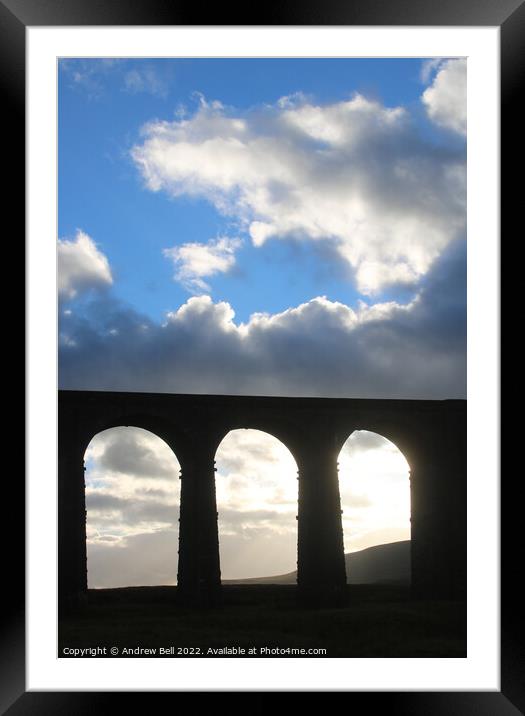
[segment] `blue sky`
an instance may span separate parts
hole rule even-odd
[[[341,397],[441,399],[466,397],[466,60],[429,59],[65,60],[59,64],[59,235],[58,240],[59,386],[68,389]],[[91,587],[174,582],[178,499],[177,460],[161,440],[132,426],[95,435],[85,455]],[[259,431],[232,431],[219,446],[217,483],[222,576],[243,577],[291,571],[296,563],[296,467],[283,446]],[[340,481],[346,551],[410,538],[408,465],[394,446],[380,436],[360,432],[350,437],[340,457]]]
[[[164,249],[192,242],[206,242],[224,234],[243,238],[233,270],[215,275],[208,283],[213,301],[229,301],[239,321],[247,321],[253,312],[277,313],[321,294],[354,307],[361,296],[346,265],[326,259],[326,247],[299,240],[271,241],[256,249],[243,231],[239,232],[232,218],[222,214],[203,196],[179,195],[176,199],[163,192],[149,192],[129,153],[141,139],[141,127],[153,120],[171,121],[184,109],[188,117],[198,111],[203,96],[208,101],[219,100],[231,115],[244,116],[300,92],[316,105],[327,106],[348,100],[357,92],[387,107],[409,107],[414,131],[427,137],[430,145],[457,147],[458,139],[450,132],[439,132],[427,116],[420,100],[424,88],[421,59],[315,60],[164,59],[160,60],[65,60],[59,66],[59,236],[73,238],[78,228],[87,233],[107,257],[112,269],[114,295],[156,321],[186,301],[190,293],[173,278],[173,265],[163,254]],[[385,287],[374,300],[407,300],[414,292],[414,286],[393,285]]]
[[[189,392],[421,398],[464,397],[466,384],[466,59],[424,59],[200,59],[66,59],[59,62],[59,212],[60,386],[67,388]]]

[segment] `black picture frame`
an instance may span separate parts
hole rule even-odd
[[[525,76],[525,3],[521,0],[443,0],[439,3],[429,0],[370,0],[366,2],[325,0],[321,3],[304,0],[301,4],[288,0],[259,9],[256,22],[245,9],[217,3],[202,7],[198,4],[164,0],[136,0],[132,2],[87,0],[0,0],[0,86],[4,109],[3,123],[13,155],[5,205],[25,216],[25,177],[23,156],[25,143],[25,30],[31,26],[125,25],[252,25],[491,26],[501,28],[501,136],[506,139],[501,148],[502,227],[519,226],[514,214],[520,207],[520,184],[512,178],[511,171],[523,153],[518,138],[520,80]],[[520,592],[514,589],[515,557],[523,541],[519,521],[507,517],[512,505],[519,502],[519,482],[511,478],[501,485],[501,692],[349,692],[344,695],[347,708],[359,708],[358,703],[364,699],[367,707],[398,714],[504,716],[525,713],[525,650],[519,626]],[[9,589],[4,588],[0,638],[0,712],[15,716],[24,714],[55,715],[109,714],[124,706],[123,699],[132,698],[135,707],[147,706],[149,711],[159,697],[177,699],[180,695],[167,693],[25,692],[25,656],[24,479],[13,472],[9,487],[9,510],[13,521],[10,531],[9,549],[4,552],[4,574],[9,576]],[[246,708],[258,713],[267,708],[271,693],[253,694],[213,694],[195,693],[199,707],[220,708],[228,701],[228,710]]]

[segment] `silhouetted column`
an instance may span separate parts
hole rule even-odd
[[[195,604],[206,605],[216,603],[220,590],[220,570],[215,479],[215,443],[204,439],[192,446],[181,459],[181,492],[179,542],[178,590],[182,600]]]
[[[311,444],[303,446],[298,455],[299,479],[298,548],[298,585],[300,593],[304,598],[314,601],[339,600],[345,588],[346,578],[337,461],[337,451],[328,439],[320,440]]]
[[[466,433],[463,425],[456,426],[451,419],[451,425],[437,426],[419,443],[415,451],[416,457],[411,464],[411,535],[412,591],[415,597],[458,599],[466,597],[466,566],[467,562],[466,521]]]
[[[76,607],[85,599],[87,592],[86,516],[83,447],[75,437],[62,430],[59,438],[58,465],[58,566],[59,606],[63,612]]]

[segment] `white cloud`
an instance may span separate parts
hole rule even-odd
[[[141,93],[145,93],[164,98],[168,95],[168,86],[166,82],[158,76],[156,72],[150,67],[135,68],[125,73],[124,78],[124,85],[126,90],[132,94]]]
[[[297,496],[297,468],[294,458],[284,444],[273,436],[258,430],[233,430],[222,441],[216,456],[217,468],[217,500],[227,510],[241,509],[247,511],[254,511],[266,508],[270,503],[277,512],[288,513],[293,512],[295,520]]]
[[[467,59],[455,59],[438,62],[429,67],[429,73],[438,69],[432,84],[423,92],[422,101],[426,108],[429,118],[438,125],[451,130],[466,137],[467,129]],[[424,73],[427,78],[430,74]]]
[[[420,76],[421,80],[425,85],[429,82],[432,76],[443,62],[443,58],[436,57],[423,62],[421,67]]]
[[[66,298],[74,298],[79,292],[87,289],[111,285],[113,281],[108,259],[97,247],[94,241],[83,231],[77,230],[75,240],[58,239],[57,255],[58,289],[60,295]]]
[[[183,244],[163,251],[164,255],[173,260],[176,270],[174,278],[192,293],[210,292],[211,288],[203,279],[213,275],[230,271],[235,264],[235,252],[242,244],[242,240],[236,238],[220,237],[205,244],[196,242]]]
[[[111,83],[116,81],[121,86],[123,91],[133,94],[145,93],[162,98],[166,98],[169,92],[169,73],[156,70],[153,66],[136,61],[117,58],[72,58],[60,60],[59,66],[70,87],[83,91],[90,100],[97,100],[102,98],[108,90]]]
[[[107,79],[122,66],[123,60],[115,58],[91,58],[79,59],[67,58],[59,60],[59,65],[60,69],[68,79],[71,87],[82,90],[86,94],[89,99],[99,99],[104,93],[104,86]]]
[[[206,197],[220,213],[233,217],[257,247],[274,237],[331,242],[341,260],[354,272],[358,290],[369,295],[392,283],[412,282],[424,275],[444,248],[465,230],[465,167],[463,150],[445,151],[429,145],[414,131],[408,111],[401,107],[389,108],[356,94],[349,100],[322,106],[313,104],[301,97],[278,102],[276,106],[237,116],[228,114],[221,104],[203,101],[194,116],[174,121],[153,121],[143,129],[144,141],[133,148],[132,155],[150,191],[165,191],[172,196],[189,195]]]
[[[277,100],[277,106],[282,109],[289,108],[305,103],[308,99],[307,95],[300,91],[291,94],[283,96]]]
[[[283,112],[282,119],[285,123],[314,139],[324,142],[328,145],[344,147],[348,149],[360,143],[365,139],[379,138],[384,134],[388,135],[392,130],[396,133],[403,129],[406,116],[405,110],[400,107],[390,109],[382,106],[378,103],[367,99],[357,93],[351,100],[326,106],[318,106],[306,103],[300,106],[295,106]]]

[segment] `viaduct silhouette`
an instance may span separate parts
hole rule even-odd
[[[346,581],[337,458],[345,441],[354,430],[371,430],[389,439],[402,451],[410,466],[411,519],[411,582],[415,598],[465,598],[466,589],[466,401],[295,398],[79,391],[58,391],[58,562],[59,602],[62,608],[77,605],[87,593],[86,524],[84,454],[92,438],[99,432],[118,425],[144,428],[162,438],[176,454],[181,467],[181,481],[178,576],[178,595],[193,604],[213,602],[220,592],[220,573],[217,506],[215,492],[215,453],[228,431],[241,428],[258,429],[279,438],[294,456],[298,469],[298,527],[297,586],[299,594],[311,599],[335,597],[343,592]]]

